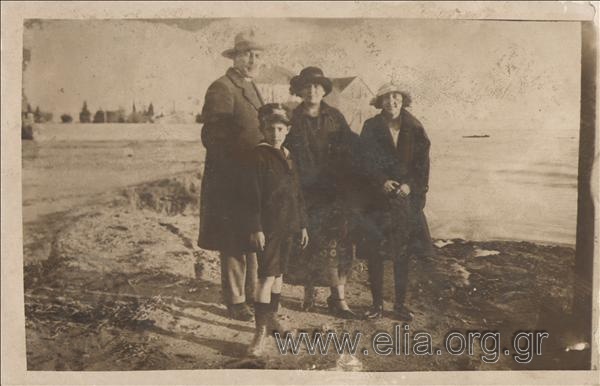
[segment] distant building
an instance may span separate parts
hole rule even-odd
[[[95,114],[93,119],[93,123],[105,123],[106,121],[105,112],[101,109],[99,109]]]
[[[126,115],[124,109],[121,108],[117,110],[107,110],[106,113],[106,122],[109,123],[122,123],[126,122]]]
[[[154,109],[151,102],[147,111],[145,107],[141,111],[137,111],[135,103],[133,103],[132,111],[125,119],[126,122],[131,123],[153,123]]]
[[[369,104],[374,95],[366,83],[358,76],[353,77],[331,78],[333,85],[332,92],[324,98],[326,102],[339,109],[344,115],[352,130],[357,133],[361,132],[364,121],[377,113],[377,110]]]
[[[344,115],[353,131],[360,133],[364,121],[374,115],[377,111],[369,104],[374,94],[363,80],[358,76],[351,77],[331,78],[333,84],[333,88],[331,93],[325,97],[325,101],[340,110]],[[292,109],[298,105],[301,101],[299,97],[291,95],[289,91],[289,85],[291,78],[295,75],[292,71],[280,66],[274,66],[270,67],[263,67],[254,81],[265,103],[278,102],[286,104]]]
[[[272,103],[276,102],[281,103],[300,102],[299,98],[291,95],[289,91],[291,78],[295,75],[292,71],[280,66],[272,66],[270,67],[263,67],[254,81],[265,103]]]
[[[34,122],[37,123],[41,123],[52,122],[53,116],[53,114],[49,112],[45,112],[40,110],[39,105],[34,112]]]
[[[331,93],[324,98],[326,102],[340,110],[344,115],[350,126],[354,132],[360,133],[364,121],[377,113],[377,110],[370,106],[370,102],[374,94],[363,80],[358,76],[350,77],[332,78],[333,88]],[[254,81],[265,103],[279,102],[284,104],[293,109],[302,101],[299,97],[291,95],[289,91],[291,78],[296,75],[291,71],[281,66],[273,66],[269,67],[263,66]],[[196,122],[201,123],[202,118],[199,114],[196,118]]]
[[[21,139],[26,140],[32,140],[33,138],[33,132],[34,116],[33,112],[29,111],[23,111],[22,114],[21,135]]]
[[[160,114],[154,117],[153,123],[164,124],[188,124],[192,123],[197,122],[195,114],[191,112],[177,111],[172,111],[165,114]]]

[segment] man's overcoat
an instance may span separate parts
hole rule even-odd
[[[249,156],[252,150],[263,138],[259,130],[258,110],[264,103],[255,85],[241,76],[235,69],[230,68],[225,75],[211,84],[207,91],[202,112],[203,127],[201,135],[206,151],[205,166],[202,180],[200,206],[200,226],[198,246],[202,248],[236,254],[244,251],[249,236],[244,228],[241,207],[243,188],[243,176],[250,165]]]

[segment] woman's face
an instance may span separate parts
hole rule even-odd
[[[403,97],[401,93],[396,92],[392,92],[386,94],[382,96],[382,105],[383,111],[389,115],[394,118],[400,114],[402,106],[403,101]]]
[[[300,96],[306,104],[315,105],[320,103],[323,98],[325,94],[325,90],[324,90],[323,86],[317,83],[308,84],[300,90]]]

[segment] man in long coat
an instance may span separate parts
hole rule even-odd
[[[254,293],[257,281],[257,269],[256,254],[248,252],[249,236],[244,231],[240,196],[243,192],[241,183],[244,170],[249,164],[247,158],[250,152],[262,138],[259,128],[258,110],[264,103],[252,79],[258,74],[262,46],[255,40],[253,31],[239,33],[235,38],[234,48],[223,51],[222,55],[233,60],[233,67],[229,68],[225,74],[210,85],[207,91],[202,112],[202,141],[206,149],[205,167],[201,185],[199,247],[220,252],[221,268],[221,277],[223,296],[231,317],[240,320],[251,320],[252,313],[247,304],[254,302]]]

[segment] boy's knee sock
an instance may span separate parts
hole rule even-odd
[[[255,312],[255,316],[256,328],[258,329],[262,327],[267,325],[269,314],[271,311],[271,307],[270,303],[266,303],[254,302]]]
[[[270,303],[271,307],[271,311],[278,313],[280,304],[281,293],[271,293],[271,301]]]

